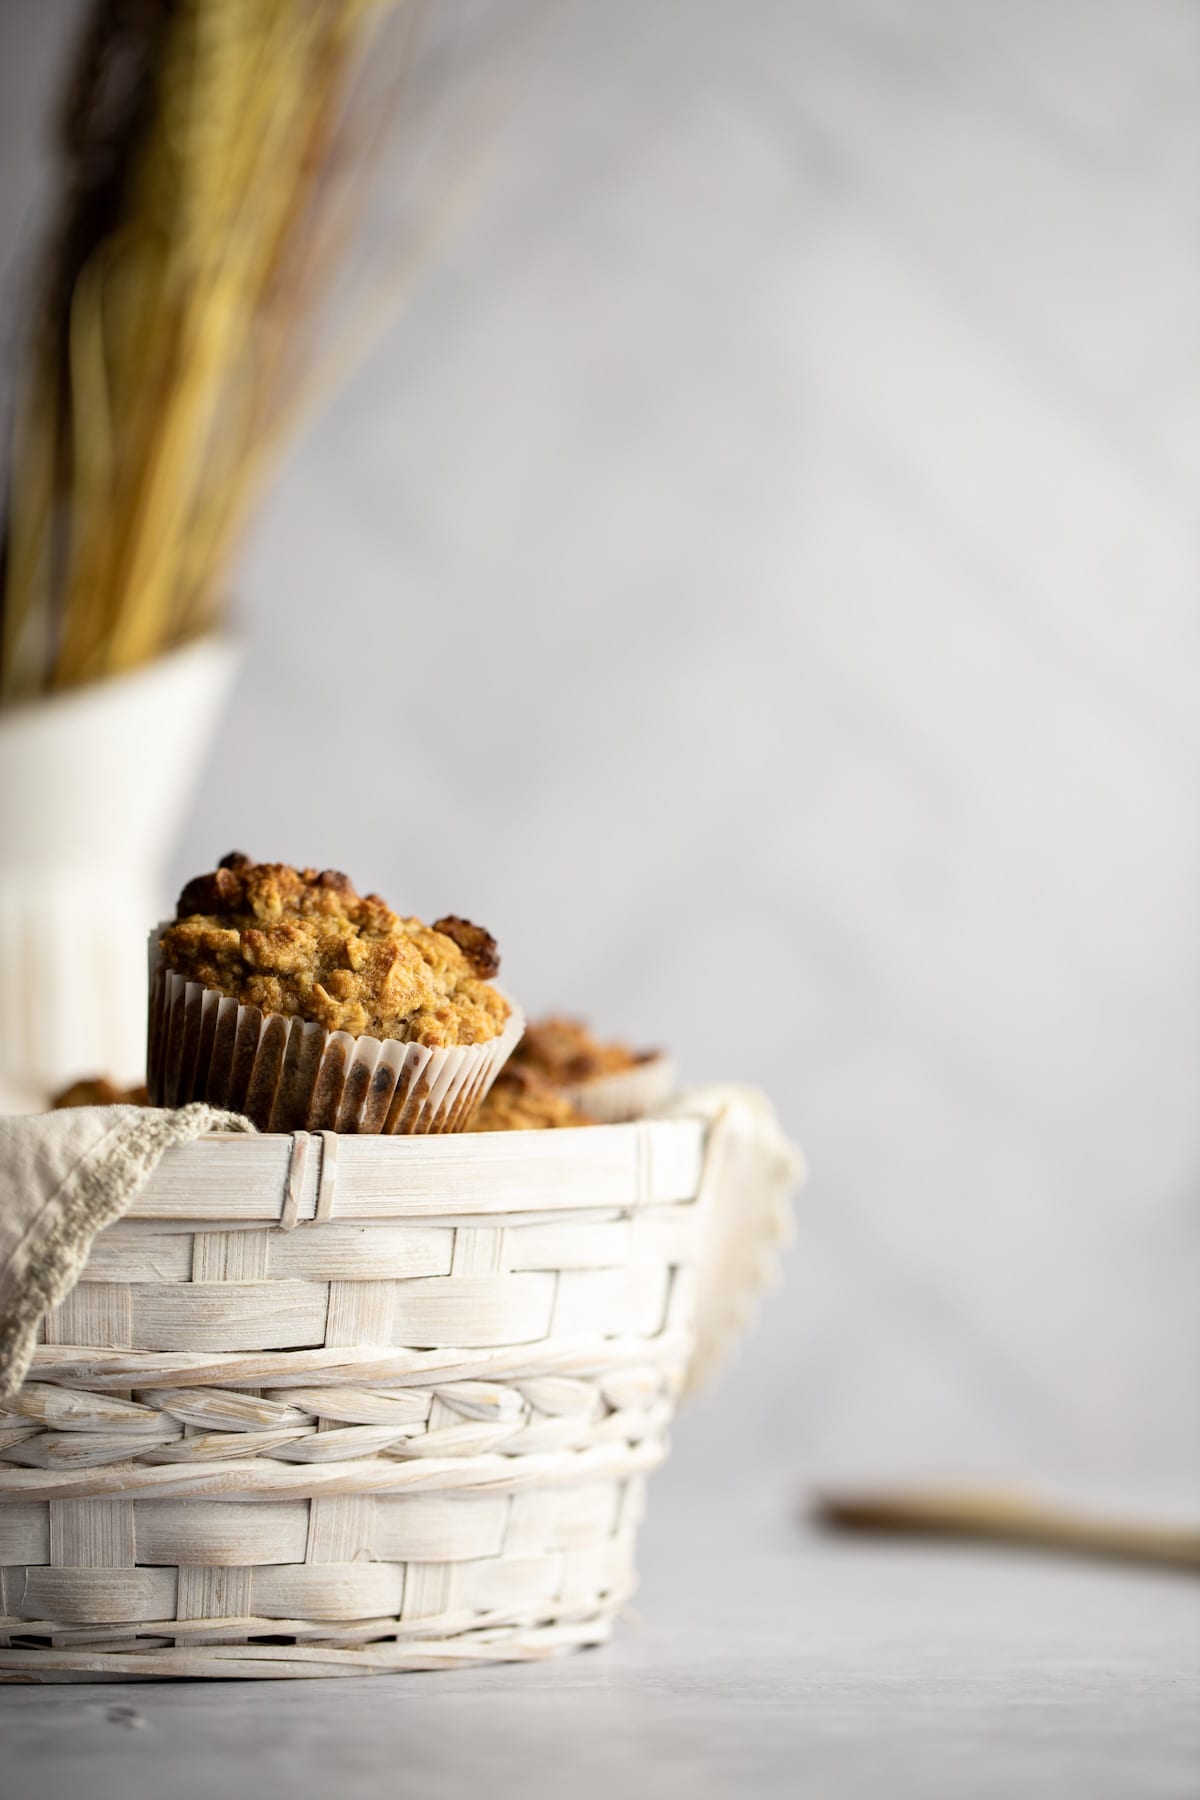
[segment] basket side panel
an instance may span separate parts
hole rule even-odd
[[[701,1223],[691,1142],[623,1126],[578,1187],[560,1149],[504,1154],[493,1168],[488,1147],[421,1154],[391,1215],[379,1162],[363,1157],[349,1217],[310,1153],[294,1214],[270,1223],[264,1166],[224,1219],[211,1204],[211,1145],[190,1196],[182,1158],[168,1172],[169,1216],[124,1221],[101,1237],[86,1279],[45,1323],[35,1373],[0,1424],[0,1676],[99,1673],[286,1675],[429,1666],[539,1654],[602,1638],[631,1588],[644,1473],[659,1460],[688,1355]],[[449,1210],[415,1202],[441,1171]],[[552,1169],[572,1203],[553,1206]],[[533,1168],[533,1187],[517,1190],[516,1171]],[[337,1158],[354,1163],[354,1140],[342,1141]]]

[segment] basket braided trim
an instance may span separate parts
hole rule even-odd
[[[434,1381],[519,1380],[545,1373],[596,1375],[648,1362],[672,1366],[684,1363],[692,1348],[690,1329],[666,1330],[651,1339],[632,1337],[546,1339],[535,1345],[497,1346],[470,1353],[457,1349],[409,1351],[399,1347],[381,1352],[369,1346],[266,1354],[134,1353],[72,1345],[38,1347],[32,1365],[32,1378],[101,1391],[187,1386],[258,1386],[282,1389],[296,1382],[305,1386],[421,1386]]]
[[[533,1662],[606,1642],[623,1599],[618,1596],[604,1602],[585,1621],[503,1627],[494,1631],[464,1632],[451,1639],[354,1647],[254,1644],[200,1648],[148,1642],[144,1648],[124,1651],[45,1649],[34,1659],[28,1651],[0,1649],[0,1682],[202,1678],[219,1679],[294,1679],[420,1672],[490,1663]]]

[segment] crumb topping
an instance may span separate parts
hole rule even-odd
[[[498,1036],[509,1017],[509,1004],[487,980],[500,967],[495,942],[485,930],[451,914],[429,927],[418,919],[398,917],[377,895],[360,896],[344,873],[262,863],[233,852],[215,870],[191,880],[180,895],[175,922],[162,933],[161,952],[167,968],[265,1012],[315,1021],[325,1029],[444,1047],[481,1043]]]
[[[597,1122],[576,1108],[550,1081],[528,1068],[514,1068],[510,1061],[500,1073],[467,1127],[468,1131],[485,1132],[530,1129],[557,1129],[592,1125]]]
[[[555,1016],[529,1023],[512,1059],[513,1063],[536,1072],[553,1083],[571,1085],[599,1076],[625,1071],[652,1059],[657,1052],[635,1052],[619,1042],[603,1043],[596,1038],[582,1021],[566,1017]]]

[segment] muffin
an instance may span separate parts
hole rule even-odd
[[[674,1086],[674,1068],[668,1056],[656,1051],[635,1051],[620,1042],[605,1042],[595,1037],[584,1021],[568,1017],[552,1016],[529,1024],[514,1056],[514,1066],[532,1072],[553,1085],[572,1104],[599,1122],[618,1122],[643,1117],[668,1100]]]
[[[510,1062],[499,1074],[487,1095],[471,1119],[468,1129],[477,1132],[573,1128],[593,1125],[598,1122],[579,1110],[561,1090],[531,1068],[519,1067]]]
[[[50,1103],[50,1110],[59,1110],[121,1104],[144,1106],[148,1104],[147,1087],[143,1084],[128,1088],[122,1088],[105,1076],[96,1076],[78,1079],[55,1094]]]
[[[172,1106],[196,1099],[243,1113],[263,1130],[329,1129],[365,1133],[425,1133],[462,1129],[514,1047],[523,1027],[520,1014],[491,982],[500,965],[495,943],[487,931],[454,914],[428,924],[396,915],[377,895],[361,896],[344,874],[249,860],[236,852],[183,888],[174,919],[153,934],[148,1079],[152,1102]]]

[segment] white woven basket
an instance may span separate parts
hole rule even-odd
[[[129,1217],[100,1235],[81,1284],[45,1322],[30,1378],[0,1419],[0,1679],[87,1680],[133,1676],[290,1677],[426,1669],[484,1660],[525,1660],[605,1639],[634,1582],[633,1550],[645,1476],[666,1454],[665,1431],[692,1357],[697,1270],[710,1234],[724,1117],[666,1119],[586,1130],[435,1137],[215,1136],[169,1151]]]

